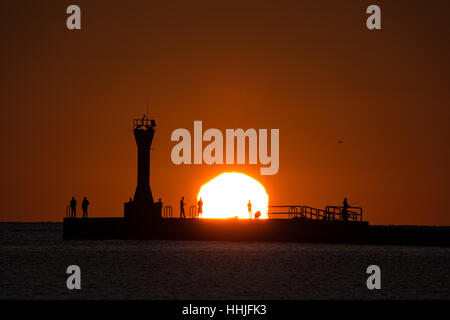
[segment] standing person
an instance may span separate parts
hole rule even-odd
[[[199,217],[202,216],[202,210],[203,202],[201,196],[198,202],[198,215]]]
[[[185,205],[184,200],[184,196],[183,196],[180,201],[180,218],[186,218],[185,213],[184,207]]]
[[[77,200],[76,202],[75,197],[72,197],[71,202],[70,200],[71,216],[72,218],[76,218],[76,208]]]
[[[162,200],[160,197],[158,201],[157,205],[158,203],[158,209],[161,216],[163,205]]]
[[[89,217],[88,216],[88,207],[90,203],[89,202],[86,197],[84,197],[82,203],[82,209],[83,213],[82,217],[85,218]]]
[[[342,216],[342,220],[344,221],[348,221],[348,209],[350,206],[348,204],[347,199],[345,196],[343,203]]]
[[[252,219],[252,205],[250,200],[249,199],[247,206],[248,208],[249,218]]]

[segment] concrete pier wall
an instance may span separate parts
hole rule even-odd
[[[358,222],[344,223],[340,221],[316,221],[300,219],[241,220],[235,219],[185,219],[171,218],[137,224],[125,218],[97,218],[79,219],[65,218],[63,224],[63,238],[68,239],[117,239],[192,240],[219,241],[269,241],[292,242],[364,244],[385,245],[449,246],[450,246],[450,227],[444,227],[377,226],[371,226],[366,222]]]

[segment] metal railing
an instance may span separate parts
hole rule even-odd
[[[268,214],[269,218],[273,218],[270,216],[273,215],[277,216],[277,218],[281,218],[286,217],[290,219],[297,217],[302,217],[303,215],[303,206],[293,205],[278,205],[276,206],[269,206]],[[275,211],[270,211],[271,208],[275,209]]]
[[[274,205],[268,207],[268,215],[269,219],[277,218],[278,219],[292,219],[296,218],[312,220],[327,220],[334,221],[332,220],[349,221],[362,221],[362,217],[363,211],[361,207],[348,207],[347,215],[343,214],[343,206],[326,206],[325,209],[316,208],[304,205]],[[193,205],[189,207],[189,211],[188,218],[198,218],[198,206]],[[170,206],[165,206],[163,212],[163,218],[173,218],[173,208]]]
[[[344,220],[345,216],[343,213],[344,206],[326,206],[326,211],[331,218],[331,219],[336,220]],[[347,210],[347,220],[350,221],[362,221],[362,207],[357,207],[349,206]]]
[[[156,125],[156,124],[155,120],[149,118],[143,117],[144,118],[137,119],[133,119],[133,127],[134,129],[143,127],[146,128],[155,127]]]
[[[325,209],[314,208],[309,206],[303,205],[278,205],[276,206],[269,206],[268,214],[269,218],[289,218],[287,219],[300,218],[314,220],[335,220],[358,221],[362,221],[362,207],[348,207],[347,215],[343,214],[343,206],[326,206]]]
[[[163,212],[163,218],[173,218],[173,208],[170,206],[165,206]]]
[[[168,205],[164,207],[162,217],[165,218],[174,218],[173,210],[172,206]],[[197,206],[191,206],[189,207],[188,218],[196,218],[198,217],[197,212]],[[178,218],[180,217],[179,215]]]
[[[327,220],[327,214],[325,210],[311,207],[307,206],[304,206],[304,216],[306,219],[317,220]]]
[[[189,209],[189,218],[196,218],[198,217],[197,208],[198,210],[197,206],[190,206]]]
[[[71,207],[72,206],[68,205],[66,207],[66,218],[71,218],[72,216],[72,212]]]

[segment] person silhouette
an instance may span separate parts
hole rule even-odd
[[[163,206],[162,200],[160,197],[157,204],[158,205],[158,209],[161,215]]]
[[[86,197],[84,197],[82,203],[82,209],[83,213],[82,217],[85,218],[89,217],[88,216],[88,207],[90,203],[89,202]]]
[[[74,196],[73,196],[70,202],[71,213],[71,217],[74,218],[76,218],[76,207],[77,201],[76,201]]]
[[[202,206],[203,208],[203,202],[201,196],[198,202],[198,215],[199,217],[202,216],[203,211]]]
[[[248,208],[249,218],[252,219],[252,205],[250,200],[249,199],[247,206]]]
[[[180,218],[186,218],[185,213],[184,207],[185,205],[184,200],[184,196],[183,196],[180,201]]]
[[[345,197],[343,202],[342,215],[342,220],[344,221],[348,221],[348,209],[350,206],[348,204],[347,198]]]

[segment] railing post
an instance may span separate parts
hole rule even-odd
[[[173,208],[170,206],[165,206],[164,209],[164,213],[163,217],[166,218],[172,218],[173,216]]]
[[[189,211],[189,216],[192,218],[196,218],[197,214],[197,206],[190,206]]]

